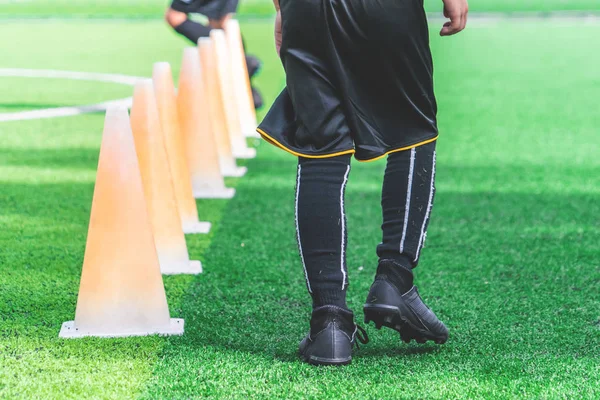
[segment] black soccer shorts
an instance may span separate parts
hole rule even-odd
[[[238,6],[239,0],[172,0],[171,8],[177,11],[183,12],[187,14],[192,13],[201,14],[212,20],[220,20],[228,14],[231,14],[236,12]]]
[[[433,69],[429,43],[428,26],[422,0],[280,0],[283,32],[281,58],[286,74],[286,86],[257,130],[269,142],[295,155],[310,158],[323,158],[353,153],[358,160],[367,161],[380,158],[392,152],[404,150],[434,141],[438,134],[436,118],[437,106],[433,88]]]

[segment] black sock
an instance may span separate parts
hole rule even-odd
[[[211,32],[212,28],[209,27],[188,19],[181,24],[174,28],[176,32],[182,35],[188,39],[195,44],[197,44],[199,38],[204,37],[209,37]]]
[[[404,264],[397,262],[399,260],[381,259],[378,266],[376,278],[387,280],[397,287],[400,293],[403,294],[409,291],[413,287],[414,283],[413,273],[409,263],[408,262]]]
[[[417,266],[421,251],[424,245],[435,192],[435,152],[436,144],[433,142],[410,150],[394,153],[388,156],[382,192],[383,232],[382,243],[378,246],[377,251],[381,264],[385,265],[382,269],[392,278],[401,291],[408,291],[412,286],[412,269]],[[393,263],[384,263],[383,260],[393,260]],[[393,269],[397,269],[397,273],[388,272]]]
[[[299,158],[296,199],[297,237],[307,280],[307,285],[313,299],[313,307],[331,305],[346,308],[346,292],[348,284],[345,254],[347,236],[344,205],[344,194],[350,168],[350,155],[321,159]]]

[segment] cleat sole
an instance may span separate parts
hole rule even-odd
[[[342,366],[351,364],[352,360],[352,357],[346,358],[325,358],[313,356],[307,356],[300,354],[304,361],[312,365],[319,366]]]
[[[430,340],[437,344],[443,344],[447,341],[447,337],[437,336],[431,332],[420,329],[412,324],[409,320],[402,316],[400,311],[397,307],[382,305],[364,304],[365,324],[373,322],[378,330],[384,326],[399,332],[402,341],[409,343],[413,340],[420,344],[423,344]]]

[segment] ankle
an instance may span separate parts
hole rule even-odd
[[[327,306],[334,306],[345,310],[349,310],[346,301],[346,290],[342,291],[341,289],[322,289],[318,290],[314,290],[312,294],[313,304],[313,310],[320,307]]]
[[[412,269],[402,264],[396,260],[386,259],[381,259],[378,266],[377,271],[376,279],[382,279],[386,280],[392,284],[403,294],[409,291],[413,286],[414,277],[413,276]]]

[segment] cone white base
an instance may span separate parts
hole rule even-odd
[[[239,159],[250,159],[255,158],[257,153],[255,148],[245,148],[247,149],[243,149],[243,151],[239,151],[239,150],[234,152],[233,157]]]
[[[228,169],[224,169],[223,172],[223,176],[226,177],[243,177],[247,172],[247,167],[234,167],[236,168]]]
[[[210,232],[211,228],[211,223],[209,222],[202,222],[198,221],[193,223],[188,223],[183,226],[183,232],[186,234],[206,234]]]
[[[235,189],[231,188],[225,188],[218,190],[209,190],[211,189],[203,190],[195,190],[193,194],[195,199],[232,199],[235,195]]]
[[[114,338],[121,337],[147,336],[151,335],[172,336],[180,336],[184,334],[184,320],[180,319],[172,318],[169,325],[149,331],[135,330],[126,331],[104,332],[100,333],[81,330],[75,327],[75,321],[70,321],[63,323],[59,334],[59,338],[70,339],[74,339],[86,337]]]
[[[201,262],[193,260],[186,265],[182,265],[180,268],[176,268],[170,271],[160,271],[164,275],[174,275],[187,274],[194,275],[201,274],[203,271]]]

